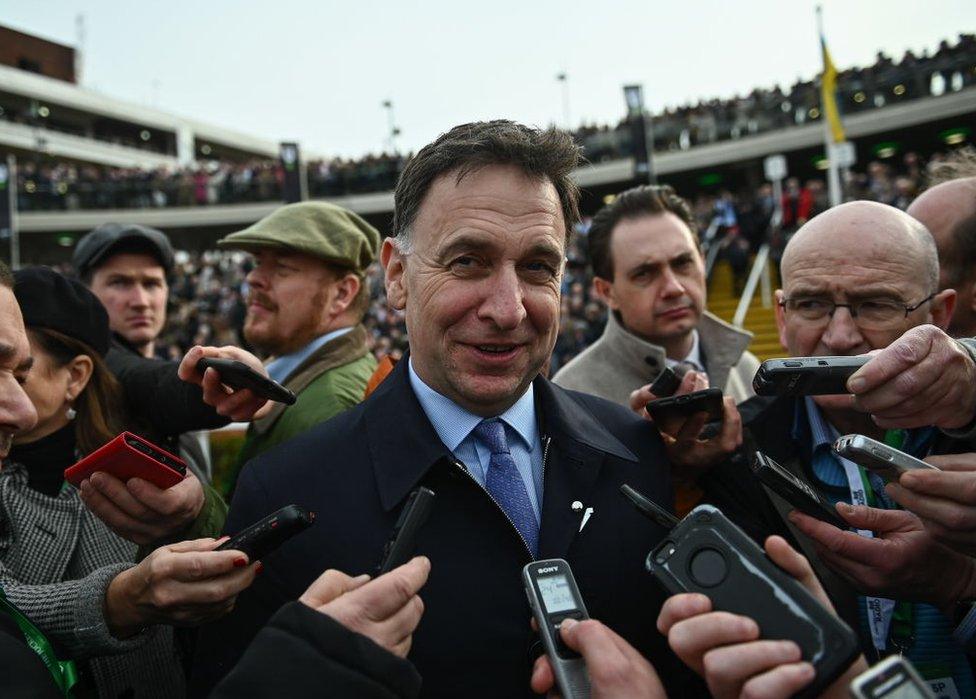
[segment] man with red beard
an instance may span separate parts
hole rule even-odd
[[[360,402],[376,363],[366,344],[366,331],[361,322],[369,303],[369,290],[364,279],[365,270],[374,260],[381,240],[378,231],[356,214],[335,205],[319,202],[304,202],[285,206],[248,228],[223,238],[217,245],[224,249],[241,249],[254,254],[254,267],[246,279],[249,288],[244,333],[249,344],[272,359],[266,366],[269,376],[297,394],[299,400],[291,407],[277,402],[269,413],[251,423],[238,463],[242,464],[261,453]]]

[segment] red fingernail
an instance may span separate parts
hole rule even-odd
[[[258,561],[255,568],[255,574],[259,574],[263,571],[264,567],[262,562]]]
[[[233,562],[234,567],[239,568],[246,567],[247,563],[246,558],[242,557],[237,557]]]

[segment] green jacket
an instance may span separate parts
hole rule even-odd
[[[296,393],[297,401],[291,407],[277,402],[268,415],[252,423],[248,430],[246,439],[232,472],[225,479],[227,497],[232,493],[238,474],[245,463],[276,445],[297,435],[361,402],[364,396],[367,383],[378,365],[366,345],[366,328],[358,324],[353,330],[327,343],[308,358],[285,379],[284,386]]]

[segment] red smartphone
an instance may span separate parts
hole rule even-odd
[[[71,484],[80,487],[81,482],[97,471],[102,471],[110,474],[124,482],[136,477],[146,480],[163,489],[168,488],[182,481],[186,473],[186,465],[183,460],[156,446],[135,434],[128,432],[124,432],[119,435],[66,470],[63,477]]]

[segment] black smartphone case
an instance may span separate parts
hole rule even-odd
[[[425,487],[419,487],[411,493],[384,548],[382,559],[377,569],[377,575],[383,574],[408,562],[416,549],[416,537],[429,516],[435,496],[434,491]]]
[[[785,396],[830,395],[847,394],[846,381],[871,358],[866,356],[826,356],[824,357],[805,357],[786,359],[771,359],[762,363],[754,378],[753,387],[757,395],[766,396],[780,395]]]
[[[710,421],[721,420],[723,416],[722,391],[717,388],[708,388],[703,390],[676,396],[662,398],[649,402],[646,406],[647,411],[655,421],[672,418],[676,416],[687,417],[699,412],[706,412]]]
[[[195,368],[203,373],[208,368],[213,368],[220,376],[221,382],[236,389],[249,389],[257,395],[287,405],[292,405],[296,402],[297,398],[293,392],[269,378],[263,376],[241,361],[205,357],[198,361]]]
[[[842,620],[827,610],[794,578],[774,564],[752,540],[717,509],[708,505],[700,505],[690,512],[647,557],[646,569],[671,594],[691,592],[704,594],[712,600],[713,609],[750,617],[758,623],[761,638],[771,640],[793,640],[800,646],[803,659],[815,666],[815,681],[796,696],[806,699],[816,697],[849,667],[860,652],[857,636]]]
[[[216,550],[241,550],[247,555],[250,562],[264,558],[292,537],[314,524],[315,514],[297,505],[287,505],[235,535]]]
[[[769,457],[757,451],[750,466],[752,470],[762,483],[803,513],[844,530],[851,528],[837,513],[834,507],[807,484]]]

